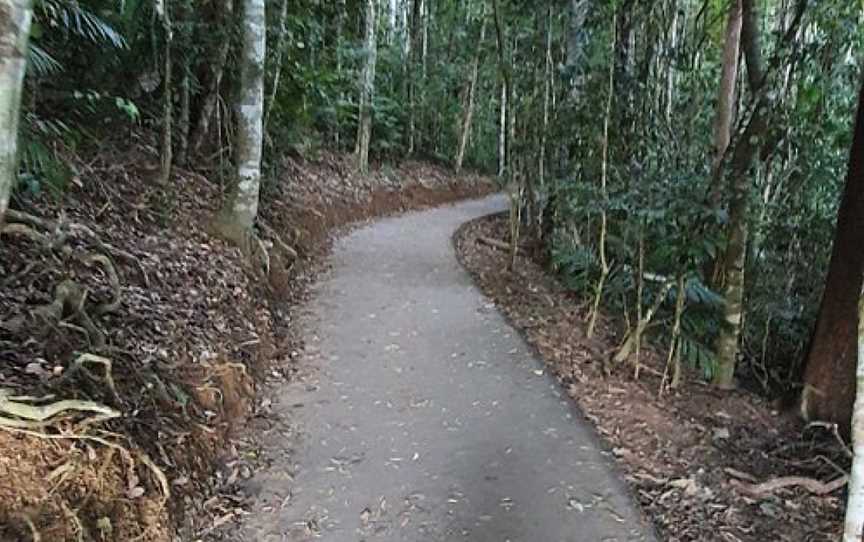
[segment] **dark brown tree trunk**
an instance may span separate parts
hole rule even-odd
[[[814,334],[811,339],[805,363],[804,388],[801,398],[801,413],[807,419],[815,419],[837,423],[845,434],[849,433],[852,410],[855,397],[857,353],[857,330],[858,318],[857,305],[862,286],[862,274],[864,270],[864,252],[860,249],[864,241],[864,87],[862,87],[846,183],[839,210],[834,244],[826,284]]]

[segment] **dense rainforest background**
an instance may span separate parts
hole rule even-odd
[[[617,378],[640,378],[642,346],[660,348],[668,361],[662,387],[686,395],[698,379],[725,393],[740,387],[798,410],[805,418],[838,425],[837,437],[848,439],[854,398],[859,296],[864,268],[864,181],[857,147],[848,171],[864,46],[864,4],[848,0],[461,0],[176,0],[138,1],[7,0],[0,3],[0,130],[0,219],[5,221],[0,240],[0,355],[19,360],[0,369],[4,384],[20,396],[47,394],[70,381],[46,382],[56,361],[21,337],[46,321],[48,331],[33,340],[48,341],[59,326],[84,337],[87,349],[59,347],[91,384],[69,388],[78,402],[66,408],[112,418],[125,399],[92,383],[110,379],[117,338],[107,329],[130,298],[146,307],[147,272],[159,263],[117,248],[94,225],[113,206],[126,221],[145,220],[147,246],[160,245],[159,232],[194,203],[204,205],[196,224],[239,247],[271,276],[304,253],[302,235],[283,227],[286,209],[273,204],[301,193],[342,191],[315,174],[302,187],[285,180],[315,163],[334,163],[356,193],[365,174],[392,180],[406,162],[419,161],[438,171],[492,175],[511,199],[509,244],[514,258],[523,251],[545,262],[588,309],[587,336],[606,318],[620,327],[620,341],[604,365]],[[163,400],[185,412],[195,393],[161,382],[158,371],[129,385],[159,388],[159,393],[134,408],[158,410]],[[17,431],[42,431],[49,416],[14,408],[0,389],[0,411]],[[143,468],[163,483],[167,462],[151,451]],[[86,270],[99,276],[93,288],[75,282]],[[125,277],[140,277],[141,286],[127,286]],[[10,294],[25,283],[27,294]]]

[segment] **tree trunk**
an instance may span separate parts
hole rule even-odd
[[[473,118],[476,90],[479,71],[480,58],[482,46],[485,40],[486,30],[486,23],[485,2],[481,14],[482,21],[479,40],[472,63],[470,76],[467,89],[466,104],[464,113],[461,125],[460,134],[455,163],[455,169],[458,174],[461,171],[467,146]]]
[[[581,85],[580,86],[579,66],[583,57],[583,52],[586,39],[586,33],[584,28],[589,6],[588,0],[570,0],[569,5],[569,13],[568,30],[566,46],[566,66],[570,83],[570,88],[571,98],[577,99]]]
[[[714,125],[714,152],[712,169],[715,181],[718,177],[717,173],[730,143],[732,123],[735,109],[735,98],[738,72],[742,22],[742,11],[741,0],[735,0],[730,4],[723,51],[723,59],[720,86],[717,109]],[[712,202],[718,207],[721,193],[718,181],[712,187]]]
[[[845,434],[849,435],[850,421],[855,394],[857,357],[856,348],[856,335],[858,319],[857,302],[862,286],[862,274],[864,270],[864,252],[860,249],[864,241],[864,88],[859,97],[857,119],[845,187],[839,209],[833,249],[824,292],[814,333],[809,344],[804,375],[804,388],[801,398],[801,413],[807,419],[817,419],[839,424]]]
[[[499,152],[499,177],[506,173],[511,181],[514,173],[513,168],[511,151],[513,143],[512,138],[515,126],[511,66],[506,49],[506,40],[501,19],[500,11],[497,0],[493,0],[493,19],[495,27],[499,69],[502,81],[502,89],[500,113]]]
[[[734,150],[730,170],[732,196],[729,208],[729,224],[727,232],[727,247],[722,263],[722,275],[725,279],[724,294],[724,323],[721,327],[716,346],[718,358],[716,371],[712,382],[721,389],[734,388],[734,374],[739,348],[739,339],[742,327],[746,252],[748,233],[748,221],[750,186],[756,157],[768,128],[767,122],[768,104],[761,90],[764,83],[764,70],[758,28],[758,19],[754,0],[742,0],[742,43],[747,63],[749,86],[756,102],[751,119]]]
[[[499,107],[499,126],[498,149],[498,177],[502,177],[505,173],[507,165],[507,157],[506,153],[507,143],[507,88],[506,84],[502,80],[501,89],[501,93]]]
[[[667,124],[671,125],[674,102],[675,79],[675,57],[677,53],[679,38],[679,9],[677,4],[677,0],[673,0],[671,6],[673,13],[670,32],[669,47],[667,51],[668,58],[666,74],[665,105],[665,116]]]
[[[159,182],[166,185],[170,178],[173,159],[172,132],[173,98],[172,81],[172,57],[171,53],[173,38],[173,31],[170,17],[169,2],[165,1],[161,4],[163,8],[162,17],[165,36],[165,51],[163,84],[164,84],[162,128],[160,153],[161,157],[161,164]]]
[[[241,81],[237,111],[236,159],[237,169],[237,184],[227,200],[218,223],[218,231],[227,238],[247,248],[258,210],[261,175],[261,163],[263,138],[264,66],[266,55],[266,21],[264,0],[244,0]]]
[[[285,45],[286,25],[288,0],[283,0],[280,10],[278,28],[278,33],[275,48],[274,74],[268,99],[265,102],[265,110],[263,124],[263,130],[266,136],[268,123],[272,109],[279,87],[281,77],[283,57]]]
[[[344,40],[344,32],[346,13],[346,0],[337,0],[336,8],[337,12],[336,17],[336,71],[338,80],[342,81],[343,65],[342,52]],[[334,139],[335,147],[337,151],[341,149],[341,121],[338,107],[335,118],[335,130]],[[339,104],[345,103],[345,95],[340,89]]]
[[[12,189],[17,179],[18,167],[18,130],[24,77],[27,63],[28,45],[32,16],[32,4],[30,0],[0,0],[0,77],[0,129],[3,133],[0,137],[0,226],[2,226]]]
[[[206,94],[202,100],[200,110],[197,116],[197,124],[190,137],[189,145],[193,154],[199,152],[209,132],[210,123],[216,109],[222,80],[231,42],[230,31],[223,39],[222,43],[217,50],[211,69],[210,80],[206,90]],[[221,5],[223,31],[232,28],[234,20],[233,14],[234,6],[234,0],[222,0]]]
[[[541,131],[539,140],[538,173],[538,189],[543,190],[545,186],[546,158],[547,135],[550,119],[550,105],[552,89],[552,68],[553,64],[552,53],[552,9],[551,6],[548,10],[546,18],[546,34],[544,58],[542,121]]]
[[[408,122],[408,155],[412,154],[416,151],[417,141],[417,93],[418,79],[416,73],[416,69],[419,63],[418,58],[422,50],[422,46],[423,6],[424,0],[413,0],[412,4],[411,27],[410,33],[408,62],[406,67],[408,84],[409,117]]]
[[[377,57],[376,30],[377,0],[367,0],[366,9],[364,45],[366,56],[361,76],[360,100],[359,104],[357,148],[358,170],[362,173],[368,172],[368,161],[371,138],[372,110],[372,102],[374,95],[375,74]]]
[[[188,156],[188,142],[190,123],[191,92],[188,60],[184,60],[183,69],[183,76],[181,82],[181,107],[179,117],[179,132],[178,149],[176,163],[182,167],[187,164]]]
[[[852,435],[853,457],[851,472],[848,483],[848,496],[842,542],[861,542],[864,529],[864,295],[859,298],[858,316],[857,343],[856,395],[852,417]]]

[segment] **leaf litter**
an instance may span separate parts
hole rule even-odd
[[[496,215],[468,222],[453,236],[459,258],[482,290],[503,313],[539,353],[568,396],[575,402],[609,447],[643,512],[652,520],[662,539],[670,541],[834,541],[842,530],[843,495],[831,484],[821,484],[820,480],[835,480],[848,466],[848,458],[830,428],[806,427],[792,416],[779,412],[771,402],[746,392],[718,393],[700,383],[698,375],[687,373],[687,381],[679,393],[656,397],[660,378],[647,370],[639,381],[633,381],[630,370],[606,370],[618,342],[619,331],[614,319],[603,318],[595,339],[586,338],[586,304],[544,270],[539,249],[522,251],[514,271],[508,271],[509,254],[476,241],[480,238],[509,239],[507,215]],[[564,506],[575,513],[599,507],[604,498],[597,496],[590,502],[570,496]],[[649,347],[642,362],[662,375],[664,357]],[[614,519],[616,511],[605,509]]]

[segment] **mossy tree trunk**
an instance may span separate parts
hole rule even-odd
[[[729,173],[731,196],[729,207],[729,225],[727,231],[727,247],[721,263],[722,275],[725,279],[723,291],[724,305],[723,323],[716,344],[718,362],[713,379],[714,385],[722,389],[734,388],[734,375],[739,349],[739,341],[743,320],[746,252],[749,229],[749,207],[750,191],[759,150],[768,128],[767,120],[769,103],[761,89],[766,81],[759,33],[756,0],[742,0],[742,45],[744,49],[750,89],[756,101],[751,118],[733,152]]]

